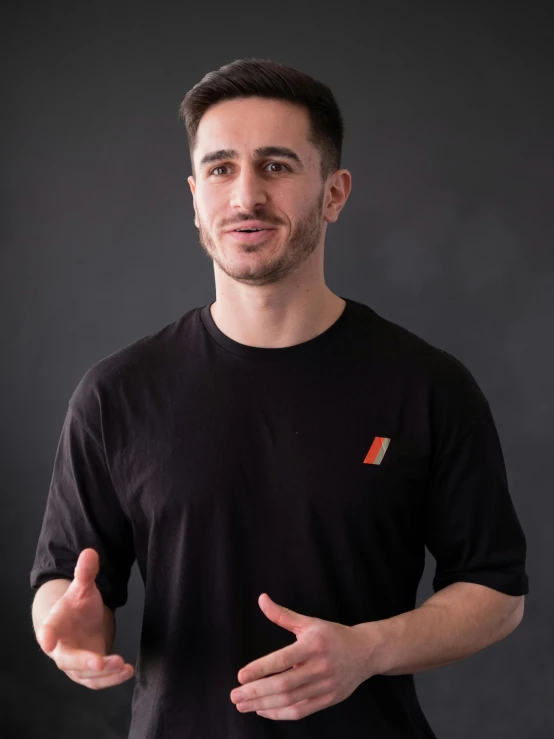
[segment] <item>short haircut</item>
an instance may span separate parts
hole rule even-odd
[[[310,125],[309,140],[321,153],[321,177],[323,181],[333,172],[340,169],[342,146],[344,134],[344,123],[340,109],[329,87],[298,70],[268,59],[244,58],[232,62],[206,74],[186,95],[179,109],[179,116],[186,128],[193,174],[194,170],[193,154],[196,144],[198,127],[202,117],[211,106],[223,101],[247,97],[260,97],[281,100],[304,107],[309,115]]]

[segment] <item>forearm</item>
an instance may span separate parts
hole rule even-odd
[[[441,590],[414,610],[385,620],[360,624],[355,627],[368,635],[368,674],[396,675],[420,672],[444,666],[468,657],[480,650],[506,637],[518,626],[523,614],[524,597],[509,596],[481,585],[459,582]]]
[[[63,596],[71,583],[71,580],[61,578],[48,581],[39,588],[34,598],[32,606],[32,618],[35,635],[59,598]],[[106,647],[106,654],[109,654],[113,645],[115,634],[115,618],[113,613],[108,607],[104,605],[104,615],[102,633]]]

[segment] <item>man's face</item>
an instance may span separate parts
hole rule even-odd
[[[277,282],[291,273],[306,260],[323,241],[326,229],[324,213],[325,184],[320,179],[320,152],[308,141],[309,119],[306,109],[282,101],[255,97],[225,101],[208,109],[199,123],[196,147],[193,153],[196,177],[188,179],[194,198],[195,218],[201,244],[205,252],[223,272],[233,279],[244,284],[260,286]],[[248,221],[260,221],[268,228],[257,234],[238,234],[235,229],[248,227]]]

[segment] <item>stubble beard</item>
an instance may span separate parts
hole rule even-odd
[[[293,272],[306,261],[319,244],[322,228],[321,209],[324,197],[323,188],[303,219],[297,225],[285,246],[281,248],[278,254],[264,262],[253,265],[233,265],[232,261],[222,259],[209,232],[198,217],[199,227],[199,240],[206,256],[216,263],[221,270],[230,277],[240,283],[257,286],[272,284],[282,280]],[[244,245],[244,251],[249,252],[267,248],[265,245]],[[251,217],[264,221],[263,213],[259,212]]]

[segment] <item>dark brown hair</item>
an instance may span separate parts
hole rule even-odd
[[[340,109],[329,87],[300,71],[269,59],[243,58],[232,62],[206,74],[186,95],[179,109],[179,116],[185,125],[189,145],[192,168],[194,174],[193,152],[195,147],[198,127],[201,119],[208,108],[222,101],[242,97],[260,97],[283,100],[305,107],[310,117],[309,141],[321,152],[321,176],[323,181],[330,174],[340,168],[342,145],[344,133],[344,124]]]

